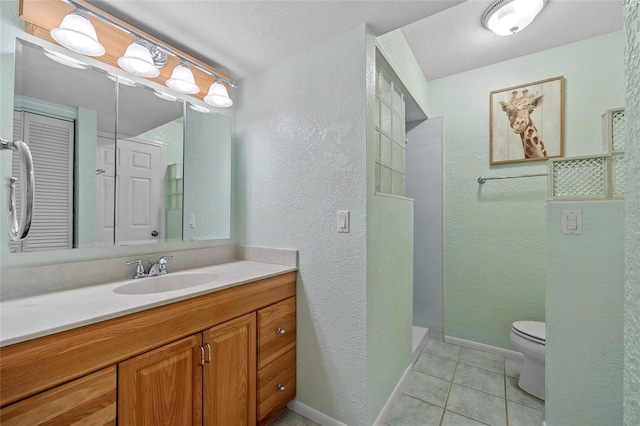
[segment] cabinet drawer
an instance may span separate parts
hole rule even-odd
[[[286,352],[295,347],[296,339],[296,301],[295,296],[262,309],[258,311],[258,369],[262,368]]]
[[[271,420],[285,408],[287,403],[294,399],[296,391],[295,387],[296,383],[296,367],[295,348],[289,351],[264,368],[258,371],[258,417],[260,424],[264,424]]]
[[[116,368],[112,366],[20,401],[0,409],[0,422],[3,426],[70,425],[116,425]]]

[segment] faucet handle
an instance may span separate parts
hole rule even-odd
[[[146,277],[147,275],[145,272],[144,267],[142,264],[142,260],[140,259],[136,259],[134,260],[127,261],[126,260],[125,265],[137,264],[136,271],[133,277],[135,279]]]
[[[173,258],[174,257],[169,255],[167,256],[163,256],[158,259],[159,270],[159,274],[167,274],[166,267],[167,260],[172,260]]]

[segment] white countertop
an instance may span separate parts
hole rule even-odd
[[[178,275],[182,272],[208,272],[218,274],[219,278],[210,283],[184,289],[152,294],[119,294],[112,291],[117,287],[128,283],[153,278],[143,278],[139,280],[129,280],[11,300],[0,302],[0,346],[6,346],[35,338],[114,318],[128,314],[194,297],[296,270],[295,267],[243,260],[173,273]]]

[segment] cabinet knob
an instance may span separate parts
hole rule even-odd
[[[285,386],[282,384],[278,384],[277,387],[278,390],[281,391],[285,391]]]
[[[281,334],[285,334],[286,330],[282,328],[278,328],[277,331],[277,333],[283,335]]]

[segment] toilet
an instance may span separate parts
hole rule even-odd
[[[545,399],[545,323],[537,321],[517,321],[512,324],[510,336],[511,343],[516,350],[524,355],[518,386],[526,392],[534,396],[543,400]]]

